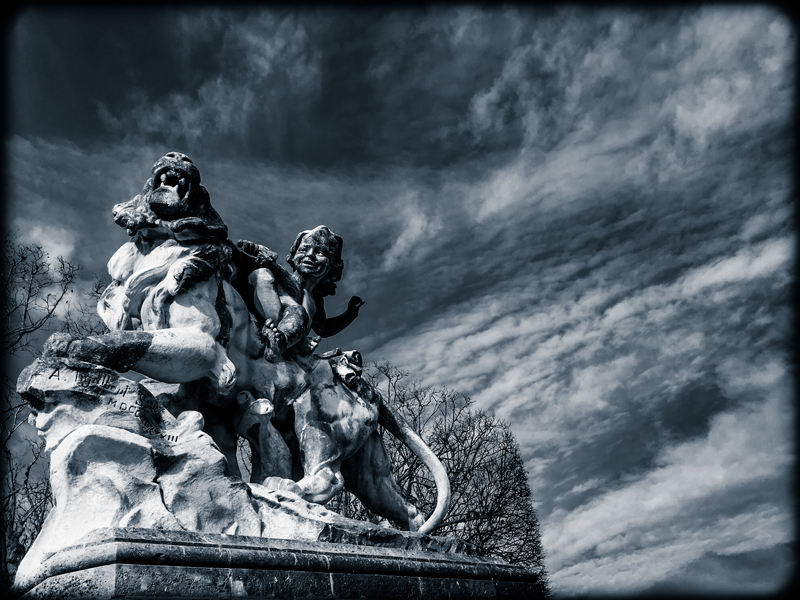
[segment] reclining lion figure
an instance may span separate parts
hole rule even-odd
[[[253,480],[275,489],[289,489],[311,502],[325,503],[346,487],[374,512],[409,530],[429,533],[443,520],[449,501],[449,483],[443,467],[420,437],[382,401],[380,394],[361,378],[361,359],[358,353],[335,351],[319,357],[308,352],[315,344],[302,344],[271,362],[264,359],[265,344],[257,321],[234,284],[238,262],[231,259],[238,250],[227,238],[227,227],[211,205],[207,191],[200,184],[200,172],[185,155],[173,151],[157,161],[140,195],[113,208],[115,222],[126,229],[131,239],[114,254],[108,265],[112,281],[98,303],[98,311],[111,333],[75,339],[66,334],[53,334],[46,344],[44,356],[65,356],[109,367],[121,372],[132,370],[162,383],[179,384],[177,393],[168,396],[166,404],[172,411],[199,410],[205,418],[205,428],[227,458],[229,470],[237,475],[236,447],[237,433],[249,440],[253,449]],[[410,447],[432,471],[437,485],[437,507],[428,519],[404,499],[391,474],[390,463],[377,428],[379,423]]]

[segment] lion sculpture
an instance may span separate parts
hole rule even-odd
[[[264,360],[265,342],[259,322],[233,284],[248,259],[227,238],[227,228],[211,204],[208,192],[200,184],[200,172],[186,155],[172,151],[157,161],[140,195],[113,208],[114,221],[132,238],[113,255],[108,266],[112,281],[99,300],[98,311],[111,333],[80,338],[54,333],[45,345],[44,356],[64,356],[113,368],[120,372],[132,370],[163,384],[176,384],[162,398],[171,411],[198,410],[204,415],[205,427],[227,459],[230,472],[239,475],[236,457],[237,434],[249,440],[253,450],[253,480],[272,488],[293,491],[310,502],[325,503],[346,487],[372,511],[406,529],[428,534],[443,520],[449,501],[449,483],[443,466],[418,435],[384,403],[379,393],[361,377],[361,356],[356,352],[335,351],[321,356],[313,354],[314,343],[299,344],[271,361]],[[389,460],[377,428],[379,423],[412,449],[431,470],[437,485],[437,506],[427,521],[417,508],[405,500],[391,473]]]

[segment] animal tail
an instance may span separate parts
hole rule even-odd
[[[402,417],[381,401],[379,408],[379,423],[382,425],[417,455],[429,469],[433,475],[437,490],[437,503],[433,512],[418,531],[424,534],[433,531],[443,520],[449,508],[451,496],[450,482],[446,471],[441,462],[422,439]]]

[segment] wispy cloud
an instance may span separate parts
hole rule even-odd
[[[389,202],[397,207],[397,214],[402,224],[402,231],[394,240],[391,246],[385,253],[382,268],[388,272],[411,260],[433,241],[434,236],[443,228],[440,219],[432,215],[427,214],[424,208],[420,205],[417,192],[406,192],[400,197],[393,199]]]
[[[220,140],[236,140],[239,150],[247,150],[265,143],[281,149],[287,142],[286,115],[281,111],[291,105],[306,105],[315,99],[320,90],[319,50],[312,47],[305,26],[292,14],[280,16],[269,13],[259,13],[248,19],[233,19],[215,8],[195,15],[182,15],[179,22],[181,29],[191,38],[196,31],[205,32],[219,45],[218,70],[186,91],[174,91],[155,97],[134,89],[124,110],[113,109],[100,102],[99,115],[108,128],[132,142],[155,138],[196,147],[200,143],[213,143]],[[177,69],[174,76],[179,79],[183,74]]]
[[[752,390],[767,396],[763,402],[751,403],[741,409],[715,415],[708,436],[666,448],[657,457],[657,467],[643,476],[596,497],[574,511],[554,510],[545,528],[543,543],[550,549],[549,560],[556,588],[583,593],[588,592],[605,593],[642,591],[707,553],[726,555],[773,547],[792,540],[793,518],[773,502],[786,500],[791,489],[785,477],[793,461],[790,390],[785,370],[779,365],[771,365],[784,382],[777,394],[771,388]],[[765,503],[753,495],[753,490],[762,485],[774,486],[776,497]],[[777,588],[785,583],[791,571],[786,568],[783,581],[774,581]],[[720,580],[719,591],[735,591]],[[765,591],[741,588],[736,582],[738,591]]]
[[[40,246],[52,261],[61,258],[68,261],[72,257],[75,247],[75,235],[73,231],[51,225],[43,225],[35,221],[29,222],[17,218],[11,225],[20,232],[19,241],[25,244],[34,244]]]

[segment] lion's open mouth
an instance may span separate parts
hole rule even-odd
[[[185,210],[185,206],[192,194],[192,183],[189,173],[179,167],[169,165],[165,165],[155,171],[153,177],[152,189],[147,196],[147,201],[151,210],[160,218],[174,218]]]
[[[169,188],[177,195],[180,200],[183,200],[189,190],[189,175],[182,170],[166,166],[155,173],[153,181],[153,189],[154,191],[160,188]]]

